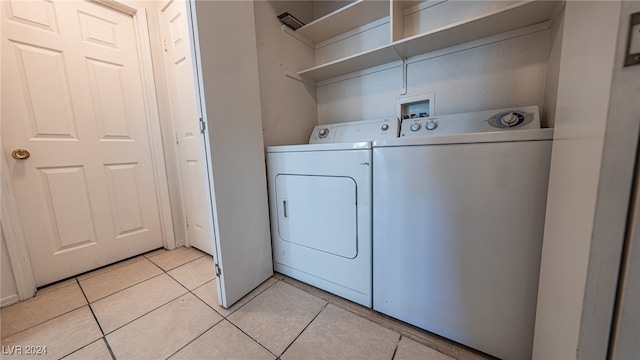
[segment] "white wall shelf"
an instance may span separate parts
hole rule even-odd
[[[533,0],[520,2],[510,6],[464,21],[456,23],[431,31],[395,41],[384,46],[356,54],[300,71],[297,74],[312,81],[320,81],[398,60],[405,59],[429,52],[462,44],[550,20],[559,3],[555,1]],[[353,7],[357,4],[369,3],[371,1],[361,1],[348,6]],[[345,10],[344,8],[326,17],[335,16]],[[317,25],[323,27],[331,23],[323,22]],[[389,3],[382,1],[388,8]]]
[[[314,43],[319,43],[326,40],[364,25],[389,15],[390,8],[388,1],[372,0],[358,0],[340,9],[318,19],[300,28],[296,32],[302,35]]]
[[[404,59],[428,52],[457,45],[543,22],[551,19],[558,3],[551,1],[538,0],[519,3],[466,21],[453,24],[443,28],[410,37],[391,44]]]
[[[298,72],[298,75],[312,81],[319,81],[346,74],[395,61],[402,59],[391,46],[384,46],[368,51],[364,52],[344,58],[312,68]]]

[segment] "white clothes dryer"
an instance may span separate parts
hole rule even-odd
[[[316,126],[307,145],[272,146],[267,148],[267,167],[274,265],[276,271],[367,307],[372,307],[372,271],[371,232],[372,206],[371,202],[372,168],[371,139],[397,138],[399,125],[396,119],[382,119]]]
[[[400,139],[375,141],[373,152],[373,245],[374,286],[373,309],[502,359],[522,359],[531,358],[553,129],[540,129],[537,107],[521,108],[403,120]]]

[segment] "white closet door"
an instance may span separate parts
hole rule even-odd
[[[209,147],[209,154],[216,238],[214,259],[220,270],[217,280],[219,303],[226,308],[230,306],[267,279],[273,274],[262,125],[253,1],[195,1],[196,37],[196,57],[199,62],[198,69],[204,103],[203,112],[206,117],[208,128],[206,134]]]

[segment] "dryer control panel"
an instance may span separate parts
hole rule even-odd
[[[530,129],[540,129],[540,123],[538,106],[528,106],[519,108],[509,108],[485,111],[427,117],[409,118],[402,120],[400,137],[426,136],[445,135],[468,133],[488,132]]]
[[[378,139],[393,138],[398,137],[399,129],[399,124],[397,120],[392,118],[387,118],[383,119],[368,120],[320,125],[315,127],[311,135],[309,142],[310,144],[351,142],[370,141]]]

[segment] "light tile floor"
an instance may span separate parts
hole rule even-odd
[[[172,251],[158,250],[40,289],[34,298],[0,310],[1,340],[3,359],[220,359],[365,359],[398,360],[421,359],[445,360],[449,359],[486,359],[482,354],[390,318],[277,273],[227,310],[218,305],[212,257],[195,249],[180,248]],[[45,348],[46,355],[25,355]]]

